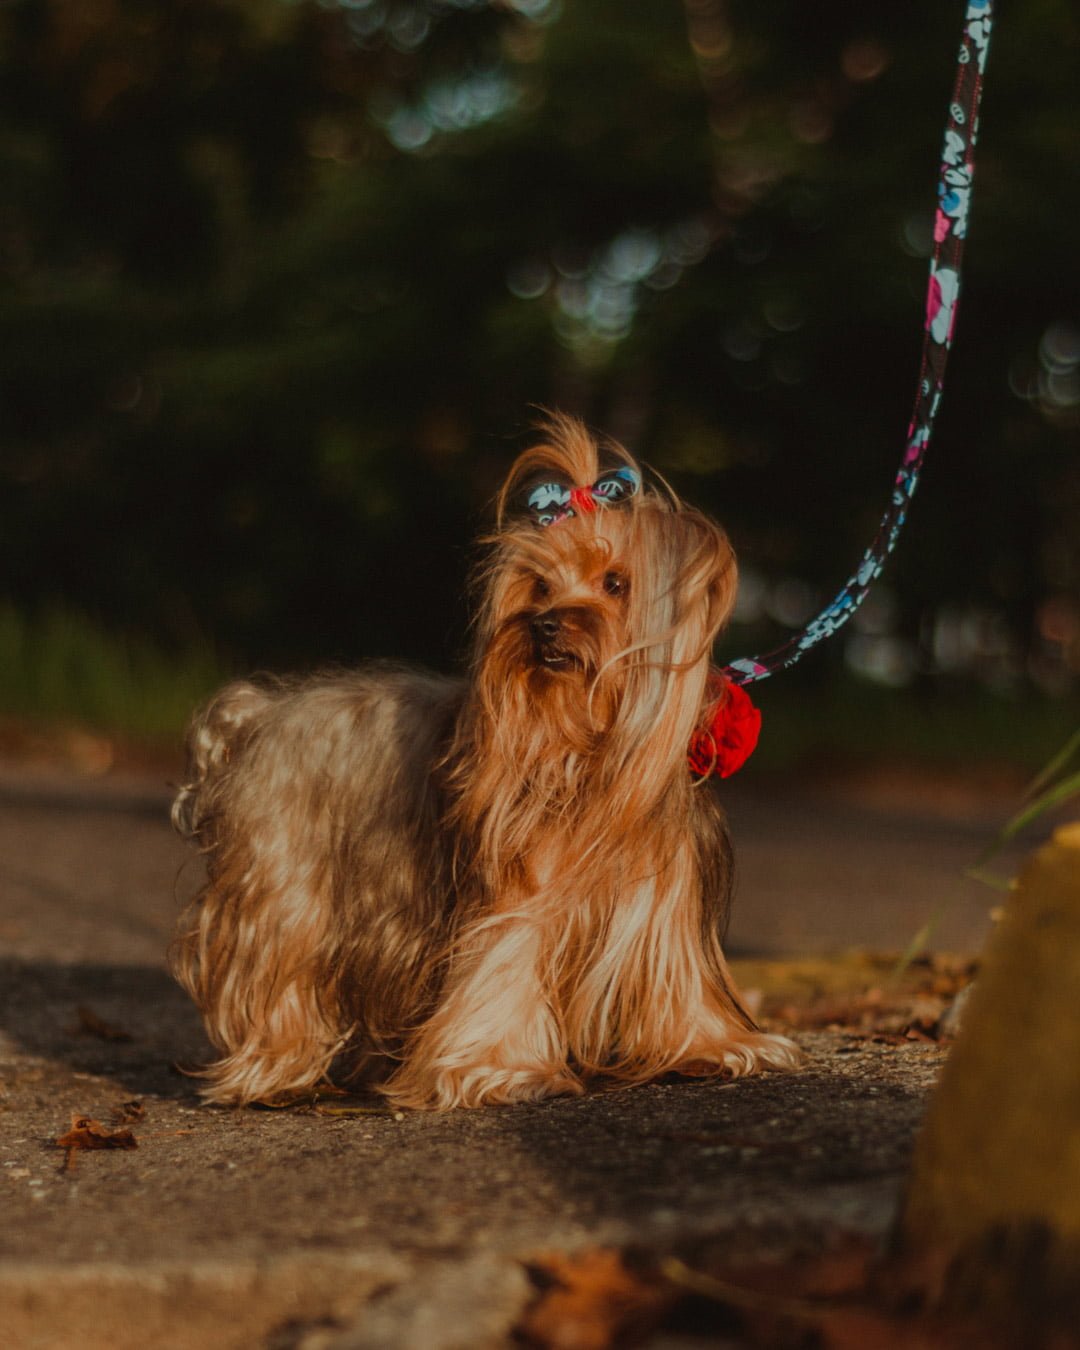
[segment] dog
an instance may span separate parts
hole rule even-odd
[[[195,716],[188,737],[189,772],[172,808],[174,825],[204,853],[208,878],[181,922],[170,954],[173,972],[195,1000],[220,1059],[203,1070],[205,1097],[222,1104],[274,1100],[311,1090],[337,1066],[402,1107],[445,1109],[581,1094],[593,1079],[639,1084],[670,1073],[734,1075],[795,1066],[798,1052],[789,1039],[759,1031],[736,991],[721,948],[732,882],[731,847],[708,767],[690,773],[687,746],[709,741],[708,721],[731,695],[710,665],[710,649],[733,609],[738,571],[726,533],[664,486],[647,486],[629,453],[557,414],[509,471],[480,573],[474,656],[464,681],[384,665],[305,678],[233,682]]]

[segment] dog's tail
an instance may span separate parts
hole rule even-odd
[[[262,714],[275,698],[275,690],[269,685],[262,686],[246,681],[237,681],[224,688],[193,716],[186,739],[187,763],[186,780],[179,788],[171,810],[172,824],[183,837],[197,840],[212,811],[217,788],[228,775],[230,763],[241,743],[247,739]]]

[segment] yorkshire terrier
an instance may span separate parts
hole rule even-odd
[[[640,1083],[669,1073],[733,1075],[795,1066],[798,1051],[788,1039],[759,1031],[737,994],[721,948],[732,881],[731,845],[709,775],[710,719],[732,694],[710,666],[710,651],[734,604],[737,565],[725,532],[664,487],[645,486],[638,466],[618,444],[600,444],[575,420],[556,415],[543,429],[543,443],[519,456],[498,498],[497,527],[488,544],[471,671],[464,681],[382,666],[303,679],[233,683],[195,717],[188,737],[189,775],[173,806],[173,822],[205,855],[208,879],[183,920],[172,951],[173,971],[196,1001],[220,1058],[203,1072],[209,1100],[242,1103],[310,1090],[337,1064],[407,1108],[448,1108],[580,1094],[591,1078]]]

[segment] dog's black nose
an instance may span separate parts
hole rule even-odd
[[[529,627],[534,639],[539,642],[552,642],[560,633],[561,625],[557,617],[548,612],[533,617],[530,621]]]

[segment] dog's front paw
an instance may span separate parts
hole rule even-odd
[[[384,1092],[395,1105],[416,1109],[445,1109],[539,1101],[556,1096],[580,1096],[586,1091],[580,1080],[564,1066],[548,1070],[531,1067],[515,1068],[492,1065],[439,1071],[426,1080],[410,1074],[407,1066],[386,1085]]]
[[[755,1074],[767,1070],[787,1071],[798,1068],[802,1061],[801,1053],[795,1043],[783,1036],[764,1033],[747,1033],[709,1046],[698,1045],[672,1068],[677,1072],[688,1076],[701,1077],[723,1075],[733,1077]]]

